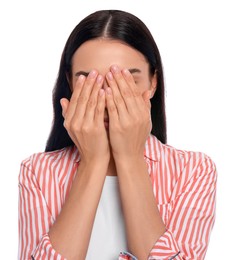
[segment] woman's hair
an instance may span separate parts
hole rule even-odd
[[[119,40],[129,45],[144,55],[149,65],[150,73],[151,77],[156,71],[157,75],[157,89],[154,95],[151,99],[151,109],[152,129],[151,133],[157,137],[162,143],[166,143],[166,126],[165,103],[165,97],[163,71],[160,54],[157,46],[150,32],[144,23],[137,17],[127,12],[118,10],[101,10],[91,14],[82,20],[74,29],[71,33],[67,41],[62,54],[58,75],[58,77],[53,90],[53,108],[54,116],[51,131],[47,142],[45,151],[52,151],[73,145],[73,141],[72,141],[63,125],[64,119],[62,115],[62,109],[60,103],[60,98],[65,98],[70,99],[72,92],[68,81],[67,76],[71,74],[71,68],[72,58],[76,50],[86,41],[101,37],[103,38]]]

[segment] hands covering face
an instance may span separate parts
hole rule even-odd
[[[98,160],[110,157],[111,151],[114,158],[138,157],[143,156],[145,143],[147,138],[150,133],[151,129],[150,98],[150,90],[147,90],[142,93],[136,85],[133,77],[127,68],[122,70],[114,64],[110,69],[105,78],[99,74],[96,70],[92,70],[87,77],[80,75],[74,88],[70,101],[64,98],[61,101],[62,111],[64,119],[64,126],[73,141],[77,147],[83,160],[88,162],[91,160]],[[104,85],[104,80],[108,83]]]

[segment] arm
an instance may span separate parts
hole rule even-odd
[[[104,115],[105,101],[104,92],[101,88],[103,84],[103,76],[98,77],[97,71],[92,71],[87,78],[80,76],[73,87],[73,94],[70,101],[66,99],[61,100],[63,115],[65,119],[64,125],[74,143],[78,148],[81,158],[81,162],[68,197],[58,217],[53,225],[49,210],[33,173],[26,177],[22,174],[22,179],[25,184],[21,185],[22,190],[26,195],[20,198],[20,207],[25,208],[25,214],[21,216],[20,233],[26,232],[27,244],[22,235],[21,250],[27,250],[27,253],[23,253],[22,260],[25,256],[30,257],[31,252],[36,246],[36,249],[33,255],[35,259],[62,259],[66,257],[70,260],[75,259],[85,259],[97,206],[99,201],[107,169],[110,156],[107,135],[104,125]],[[43,225],[43,228],[39,234],[35,233],[35,230]],[[41,243],[39,241],[44,234]],[[38,216],[35,220],[33,216]]]
[[[19,260],[31,259],[31,256],[37,259],[66,259],[76,259],[84,259],[89,242],[91,232],[95,214],[102,188],[107,166],[103,163],[95,164],[94,163],[87,167],[80,165],[76,176],[73,182],[71,190],[59,216],[53,225],[53,218],[48,207],[46,200],[38,184],[31,165],[28,166],[22,165],[19,180]]]
[[[33,252],[37,246],[46,248],[42,246],[46,237],[45,235],[47,232],[48,227],[52,224],[52,219],[53,219],[51,215],[45,199],[37,183],[36,176],[35,178],[30,160],[26,160],[21,166],[19,177],[19,203],[18,201],[19,211],[18,215],[19,217],[19,237],[18,260],[29,260],[33,254]],[[48,244],[47,249],[47,253],[50,257],[54,254],[52,246]]]
[[[150,252],[148,259],[155,260],[164,260],[173,259],[177,260],[194,259],[204,260],[208,245],[211,232],[215,220],[216,186],[217,174],[215,164],[210,158],[201,153],[194,153],[192,157],[187,164],[181,173],[181,176],[175,185],[172,194],[171,200],[168,205],[168,210],[166,222],[166,232],[158,239]],[[127,254],[120,255],[120,260],[127,259],[133,259]],[[135,235],[136,231],[132,229],[133,235]],[[194,163],[198,160],[197,164]]]
[[[194,259],[203,259],[207,245],[214,218],[215,188],[215,181],[216,179],[215,168],[210,160],[206,160],[200,165],[195,165],[195,161],[188,162],[188,168],[184,174],[192,176],[191,182],[186,182],[184,188],[181,181],[172,193],[177,195],[170,204],[168,210],[169,221],[165,223],[166,227],[166,232],[153,195],[153,190],[150,182],[145,163],[143,161],[144,145],[150,131],[149,112],[148,104],[146,96],[146,92],[141,96],[131,76],[128,71],[111,68],[110,75],[106,76],[110,87],[106,89],[107,95],[107,104],[110,120],[110,126],[109,128],[112,151],[120,181],[120,187],[128,238],[128,243],[130,251],[140,259],[187,259],[187,257]],[[202,193],[204,197],[203,201],[207,202],[210,207],[205,207],[202,211],[200,204],[194,201],[200,197]],[[131,257],[127,258],[125,255],[121,255],[119,259],[132,259]],[[194,172],[196,168],[197,174],[195,178]],[[159,168],[159,173],[164,174]],[[205,233],[202,228],[206,228]],[[158,186],[153,188],[157,190]]]
[[[94,162],[87,165],[80,165],[69,195],[62,209],[62,210],[55,223],[49,231],[49,236],[54,248],[68,259],[85,259],[93,224],[103,185],[107,169],[107,164],[105,161],[96,163]]]
[[[149,90],[142,94],[135,85],[134,79],[128,70],[121,70],[116,66],[112,66],[110,71],[107,75],[107,80],[110,87],[106,89],[107,95],[107,106],[109,114],[109,120],[110,124],[109,129],[112,152],[115,161],[120,187],[121,197],[124,213],[127,235],[128,247],[131,253],[141,260],[147,259],[149,253],[155,242],[165,231],[165,227],[158,210],[154,196],[146,164],[144,160],[144,151],[146,139],[149,135],[151,127],[149,99]]]
[[[110,156],[107,134],[104,125],[104,117],[105,99],[104,92],[101,88],[103,84],[103,77],[94,70],[89,73],[87,79],[81,74],[73,88],[74,90],[70,103],[66,98],[61,100],[62,109],[65,120],[64,125],[74,143],[77,146],[81,156],[81,163],[68,199],[54,225],[50,230],[49,235],[52,243],[56,249],[69,259],[85,259],[88,247],[93,224],[97,208],[102,190]]]
[[[123,208],[126,226],[128,245],[130,252],[136,256],[139,260],[147,259],[151,250],[158,239],[165,231],[165,226],[159,213],[157,206],[156,200],[154,196],[151,181],[148,174],[146,162],[143,157],[137,158],[133,161],[125,160],[115,160],[119,179],[121,197]]]
[[[152,254],[157,256],[162,256],[164,252],[164,247],[170,249],[174,245],[179,249],[180,253],[176,259],[204,259],[208,246],[211,232],[215,219],[216,187],[217,176],[215,164],[210,158],[202,153],[192,153],[190,160],[187,163],[182,171],[179,179],[174,187],[169,205],[168,220],[166,224],[167,228],[167,233],[159,239],[152,251]]]
[[[31,255],[36,259],[65,259],[66,256],[69,259],[73,259],[73,254],[83,254],[86,252],[92,227],[93,221],[99,198],[102,189],[103,181],[106,171],[106,165],[102,164],[93,164],[88,167],[81,165],[75,178],[69,195],[54,225],[53,224],[53,218],[48,207],[46,200],[38,184],[31,165],[26,167],[23,163],[19,177],[19,260],[31,259]],[[88,191],[91,189],[92,193]],[[82,237],[82,239],[77,238]]]

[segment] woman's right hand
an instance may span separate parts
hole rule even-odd
[[[73,87],[73,93],[71,99],[62,98],[60,102],[62,107],[62,112],[64,119],[64,125],[70,137],[79,150],[82,162],[88,163],[105,159],[109,160],[110,154],[107,132],[104,125],[105,97],[104,91],[102,87],[104,82],[103,76],[98,74],[97,70],[92,70],[87,77],[80,75]]]

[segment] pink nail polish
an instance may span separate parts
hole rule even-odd
[[[106,89],[106,93],[109,95],[113,94],[112,93],[112,91],[110,87],[107,87]]]
[[[99,90],[99,95],[102,96],[104,95],[104,90],[102,89]]]
[[[97,83],[101,83],[103,80],[103,76],[102,75],[98,75],[97,80],[96,78]]]
[[[112,64],[111,69],[113,73],[118,73],[120,70],[118,66],[117,65],[113,65]]]
[[[84,75],[80,75],[78,78],[79,83],[80,82],[83,82],[85,80],[85,76]]]
[[[107,77],[109,80],[113,80],[113,76],[111,72],[109,72],[107,73]]]
[[[89,73],[88,77],[91,78],[95,78],[97,75],[97,71],[93,70]]]
[[[123,69],[123,73],[128,76],[129,74],[130,76],[130,71],[127,69]]]

